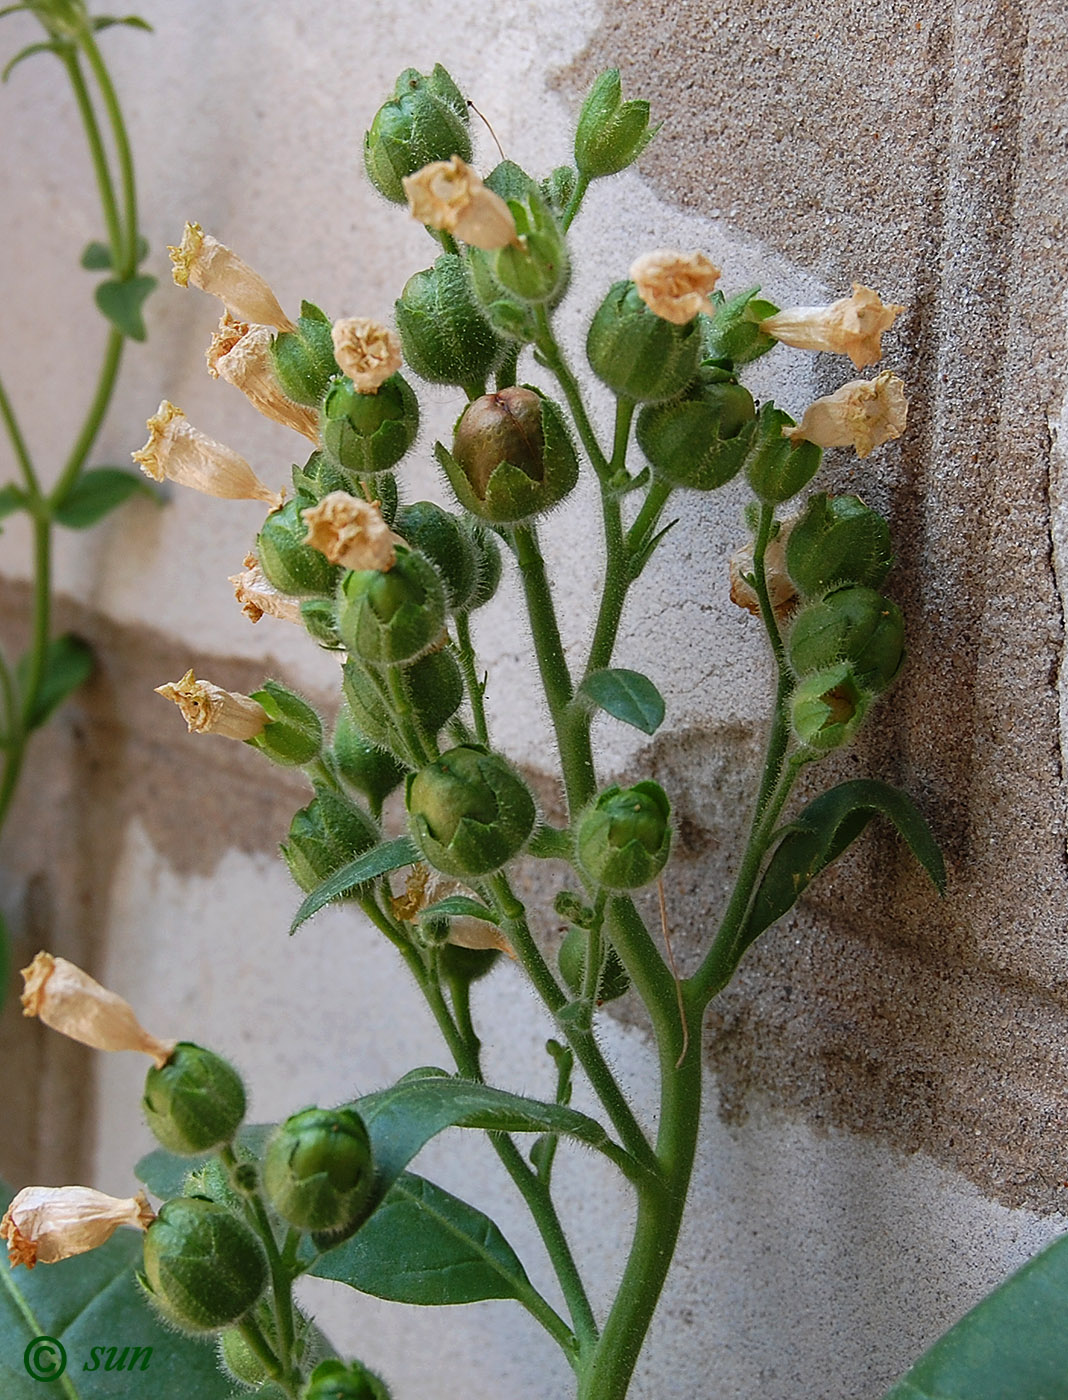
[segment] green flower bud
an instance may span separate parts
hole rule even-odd
[[[472,541],[476,556],[476,583],[471,597],[467,605],[467,611],[473,611],[481,607],[493,597],[500,583],[502,568],[500,550],[492,533],[478,521],[468,516],[463,516],[462,521]]]
[[[848,662],[853,676],[860,686],[876,695],[885,689],[898,673],[904,657],[904,623],[900,610],[895,603],[869,588],[846,587],[829,594],[820,602],[803,609],[797,616],[789,637],[790,662],[801,676],[825,670],[841,661]]]
[[[504,759],[476,746],[460,746],[441,755],[436,761],[408,778],[407,803],[412,833],[427,861],[436,869],[461,879],[491,873],[519,852],[533,829],[536,813],[532,795],[520,776]]]
[[[756,416],[752,396],[727,372],[708,368],[681,398],[662,404],[648,405],[641,410],[636,425],[637,442],[657,475],[673,485],[704,490],[715,489],[733,478],[740,469],[751,436],[750,425]]]
[[[503,347],[475,300],[464,258],[453,254],[444,254],[428,269],[410,277],[395,305],[395,318],[406,362],[418,376],[430,382],[467,386],[482,384],[500,359]]]
[[[747,478],[755,494],[765,503],[774,504],[784,502],[799,492],[812,478],[820,465],[822,450],[806,440],[795,443],[783,436],[783,428],[793,426],[793,419],[770,403],[762,405],[744,463]]]
[[[296,403],[312,407],[320,405],[330,377],[339,373],[333,349],[331,320],[311,302],[303,301],[296,331],[281,332],[272,342],[271,353],[275,378],[285,394]]]
[[[592,880],[607,889],[631,889],[649,883],[657,877],[667,862],[671,842],[670,805],[662,788],[650,779],[624,789],[614,785],[602,791],[578,821],[576,829],[576,850],[579,863]]]
[[[372,185],[390,201],[402,205],[407,202],[402,180],[431,162],[446,161],[456,154],[468,162],[472,157],[466,101],[442,65],[436,65],[431,75],[422,75],[414,69],[406,69],[397,80],[393,96],[380,108],[364,138],[365,166]]]
[[[600,74],[594,82],[581,110],[575,138],[575,158],[578,169],[587,180],[617,173],[633,163],[653,138],[658,129],[649,126],[650,106],[646,100],[621,101],[620,75],[618,69],[610,69]]]
[[[859,688],[848,663],[842,663],[800,681],[791,698],[791,721],[794,732],[803,745],[819,752],[828,751],[849,742],[859,727],[872,697]]]
[[[179,1042],[170,1060],[163,1067],[150,1067],[146,1079],[142,1105],[149,1128],[164,1148],[179,1156],[193,1156],[230,1142],[246,1113],[246,1096],[241,1078],[229,1063],[211,1051],[187,1042]]]
[[[565,292],[569,276],[569,263],[565,236],[548,204],[536,187],[532,186],[523,198],[509,198],[508,205],[515,220],[519,243],[472,255],[472,262],[482,261],[505,293],[525,303],[536,305],[556,302]]]
[[[712,301],[716,309],[713,317],[701,317],[703,352],[707,359],[729,362],[735,367],[750,363],[773,349],[778,342],[771,336],[760,330],[760,322],[778,310],[773,304],[756,298],[759,287],[753,287],[728,300],[719,292],[712,293]]]
[[[878,589],[893,563],[889,526],[884,518],[853,495],[830,496],[820,491],[810,497],[800,518],[794,523],[786,544],[786,565],[791,578],[805,596],[818,596],[848,583]]]
[[[399,670],[402,686],[413,706],[420,725],[427,737],[434,737],[459,707],[463,698],[463,683],[457,662],[448,650],[427,653],[410,665],[404,665]],[[367,740],[388,750],[403,762],[406,753],[379,688],[363,667],[351,661],[344,667],[343,678],[344,691],[355,723]]]
[[[338,490],[348,490],[351,478],[334,465],[324,452],[316,450],[303,466],[294,464],[292,471],[293,486],[297,496],[307,498],[302,501],[302,509],[312,505],[323,496]]]
[[[360,393],[347,376],[334,377],[326,390],[320,416],[321,435],[325,451],[332,463],[346,473],[344,490],[357,490],[359,479],[390,471],[402,458],[415,440],[419,421],[418,400],[402,374],[395,373],[373,393]]]
[[[372,743],[361,733],[352,711],[347,702],[343,702],[339,709],[334,731],[331,751],[336,769],[345,783],[362,795],[375,810],[379,810],[384,799],[399,786],[407,770],[389,751]]]
[[[372,1150],[366,1127],[357,1112],[349,1107],[330,1110],[311,1108],[290,1117],[273,1133],[264,1155],[263,1180],[266,1193],[281,1217],[288,1223],[304,1230],[325,1231],[348,1230],[362,1219],[375,1182]]]
[[[453,943],[445,942],[438,951],[438,967],[443,979],[455,979],[469,983],[479,980],[490,972],[497,963],[502,954],[495,948],[470,948]]]
[[[259,1388],[268,1378],[268,1373],[262,1361],[252,1349],[239,1329],[233,1326],[222,1332],[218,1340],[218,1358],[221,1371],[246,1387]]]
[[[558,963],[564,982],[574,994],[579,995],[583,990],[585,982],[585,972],[589,941],[589,933],[584,929],[572,926],[561,944],[558,954]],[[617,999],[626,993],[630,985],[630,980],[615,950],[609,944],[599,978],[596,999],[599,1004]]]
[[[185,1331],[198,1332],[216,1331],[242,1318],[261,1297],[267,1284],[267,1265],[261,1246],[250,1230],[224,1207],[202,1198],[179,1197],[165,1203],[144,1236],[144,1285],[154,1303]]]
[[[321,552],[305,544],[307,527],[299,512],[315,503],[304,497],[297,497],[267,516],[256,542],[256,551],[262,571],[272,585],[281,592],[296,597],[331,597],[343,570],[331,564]]]
[[[240,1214],[242,1203],[242,1195],[236,1188],[229,1172],[218,1157],[210,1157],[201,1165],[188,1173],[184,1179],[181,1194],[188,1197],[200,1197],[210,1200]],[[252,1166],[255,1171],[254,1163],[242,1162],[241,1167]]]
[[[447,512],[433,502],[421,501],[405,507],[399,512],[394,525],[396,532],[414,548],[427,556],[438,569],[445,586],[448,610],[454,612],[468,607],[477,583],[477,557],[473,539],[460,518]]]
[[[322,723],[317,713],[305,700],[277,682],[268,679],[261,688],[250,696],[263,707],[268,717],[268,723],[261,732],[246,741],[261,751],[272,761],[282,766],[306,765],[318,756],[322,747]]]
[[[439,442],[434,450],[460,503],[475,516],[497,524],[518,522],[558,504],[573,488],[578,478],[578,459],[561,412],[554,403],[530,387],[510,387],[470,402],[457,424],[451,454]]]
[[[330,876],[375,845],[380,836],[377,825],[368,814],[344,796],[317,785],[316,796],[312,802],[294,814],[286,840],[281,843],[281,852],[297,884],[306,892],[310,892]]]
[[[650,310],[631,281],[621,281],[612,287],[594,316],[587,337],[587,356],[594,371],[617,395],[641,402],[659,402],[680,394],[696,377],[701,351],[701,336],[697,318],[681,325],[672,323]]]
[[[302,624],[310,637],[325,649],[338,650],[343,649],[337,624],[337,611],[335,602],[331,599],[321,598],[303,599],[300,604],[300,612]]]
[[[330,1359],[319,1364],[311,1375],[306,1388],[301,1395],[301,1400],[391,1400],[390,1393],[381,1379],[357,1361],[346,1363],[336,1359]]]
[[[339,630],[347,648],[369,662],[392,665],[412,659],[438,640],[442,632],[446,610],[444,585],[434,566],[420,553],[398,545],[395,564],[389,571],[363,570],[348,573],[341,584],[338,619]]]

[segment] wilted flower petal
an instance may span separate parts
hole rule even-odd
[[[254,624],[265,614],[290,622],[301,623],[301,617],[299,600],[279,592],[264,575],[255,554],[248,554],[244,560],[244,571],[228,579],[234,586],[236,599],[242,606],[242,611]]]
[[[243,694],[227,691],[211,683],[197,680],[191,668],[178,682],[166,684],[156,688],[156,692],[178,705],[190,732],[209,733],[236,740],[246,740],[260,734],[269,722],[267,712],[257,701]]]
[[[425,863],[417,862],[407,876],[404,894],[390,898],[391,910],[395,917],[406,922],[414,921],[423,909],[449,896],[458,894],[472,896],[473,892],[461,882],[433,871]],[[460,947],[481,950],[495,949],[514,959],[516,955],[509,941],[496,925],[472,915],[449,919],[449,931],[446,941]]]
[[[378,504],[366,501],[341,490],[326,495],[313,507],[303,510],[301,514],[308,526],[307,544],[323,553],[330,562],[351,570],[389,571],[396,561],[395,544],[401,542],[384,521]]]
[[[449,161],[432,162],[411,176],[404,177],[403,184],[412,217],[425,225],[451,233],[469,245],[488,251],[516,244],[518,236],[514,218],[506,202],[484,184],[476,171],[455,154]]]
[[[22,973],[25,985],[21,999],[24,1015],[38,1018],[52,1029],[85,1045],[104,1050],[132,1050],[147,1054],[161,1067],[171,1058],[176,1042],[161,1040],[144,1030],[127,1001],[97,982],[74,964],[41,951]]]
[[[641,298],[656,315],[675,324],[686,324],[699,313],[713,314],[714,308],[708,298],[720,276],[720,270],[701,252],[683,253],[666,249],[659,249],[642,255],[630,266],[629,275]]]
[[[341,318],[332,325],[332,337],[335,357],[342,372],[351,378],[359,393],[375,393],[383,383],[401,368],[402,358],[399,340],[390,329],[372,320],[363,318]]]
[[[785,555],[786,543],[795,520],[782,521],[778,533],[768,544],[764,556],[765,579],[773,612],[780,623],[788,617],[798,599],[798,591],[786,568]],[[761,614],[760,601],[755,589],[745,576],[752,576],[754,568],[754,544],[751,540],[731,554],[729,564],[731,601],[759,618]]]
[[[26,1187],[16,1195],[0,1222],[0,1236],[7,1241],[9,1260],[12,1267],[22,1264],[31,1269],[38,1263],[52,1263],[94,1249],[105,1243],[120,1225],[131,1225],[145,1231],[156,1217],[142,1192],[131,1198],[115,1198],[88,1187],[34,1187]]]
[[[806,409],[799,425],[783,429],[783,435],[793,441],[810,441],[821,447],[853,446],[860,457],[866,457],[878,446],[901,435],[906,424],[907,410],[903,381],[891,372],[884,371],[870,381],[863,380],[851,381],[831,395],[818,399]]]
[[[252,325],[236,320],[227,312],[223,317],[206,353],[207,368],[214,378],[220,377],[243,392],[255,408],[265,416],[302,434],[316,445],[319,441],[318,414],[313,408],[295,403],[282,390],[274,374],[270,347],[275,333],[266,325]]]
[[[284,502],[284,492],[272,492],[256,475],[245,459],[231,449],[209,438],[191,425],[182,410],[164,399],[155,415],[148,420],[149,438],[144,447],[131,455],[146,474],[156,481],[168,480],[219,498],[261,500],[276,509]]]
[[[230,249],[203,231],[199,224],[187,222],[180,245],[168,248],[173,265],[173,281],[180,286],[193,285],[220,299],[230,314],[240,321],[269,326],[282,331],[291,331],[296,328],[285,314],[267,282]]]
[[[823,307],[802,307],[785,309],[761,322],[760,330],[780,341],[796,348],[848,355],[856,369],[877,363],[882,356],[881,336],[906,308],[901,305],[883,304],[878,293],[860,284],[853,284],[852,295]]]

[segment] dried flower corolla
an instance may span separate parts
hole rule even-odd
[[[237,321],[227,312],[223,317],[206,353],[207,368],[213,377],[223,379],[241,391],[258,411],[268,418],[300,433],[318,445],[318,414],[313,408],[296,403],[284,393],[275,375],[272,349],[275,333],[270,327]]]
[[[233,450],[211,439],[193,427],[180,409],[165,399],[147,423],[150,436],[144,447],[131,455],[146,475],[159,482],[168,480],[218,498],[260,500],[277,510],[284,501],[284,492],[274,492],[259,479],[246,460]]]
[[[873,380],[852,380],[831,395],[816,400],[806,409],[801,421],[796,427],[783,427],[783,436],[794,442],[809,441],[820,447],[853,446],[860,457],[866,457],[878,446],[901,435],[906,425],[907,409],[903,381],[891,372],[885,370]]]
[[[371,319],[353,317],[338,319],[332,325],[332,340],[336,362],[343,373],[351,378],[356,389],[362,394],[374,394],[382,384],[402,367],[401,347],[397,336],[387,327]]]
[[[157,687],[155,692],[177,704],[186,721],[189,732],[213,733],[226,738],[244,741],[259,735],[268,723],[268,714],[260,703],[244,694],[227,691],[209,682],[197,680],[191,668],[179,681]]]
[[[721,274],[705,255],[699,252],[685,253],[661,248],[642,255],[630,266],[629,275],[642,299],[654,314],[676,325],[686,324],[700,313],[713,314],[715,309],[708,298]]]
[[[821,307],[805,307],[787,308],[760,322],[759,330],[794,348],[848,355],[857,370],[875,364],[882,358],[881,336],[906,308],[896,304],[883,304],[878,292],[854,282],[851,296]]]
[[[228,581],[234,585],[235,597],[241,605],[243,613],[255,624],[264,615],[269,615],[285,621],[301,623],[300,600],[282,593],[273,586],[263,573],[255,554],[250,553],[245,557],[243,573],[228,577]]]
[[[765,579],[772,610],[780,624],[791,614],[798,600],[798,589],[787,571],[785,556],[786,546],[794,521],[790,520],[781,523],[778,533],[767,545],[764,558]],[[732,553],[729,563],[731,601],[759,618],[761,614],[760,602],[756,590],[748,580],[754,572],[754,548],[752,540]]]
[[[7,1241],[10,1266],[24,1265],[31,1270],[38,1263],[49,1264],[92,1250],[104,1244],[121,1225],[129,1225],[145,1231],[156,1217],[143,1193],[130,1198],[116,1198],[84,1186],[50,1187],[32,1186],[23,1189],[16,1195],[0,1222],[0,1236]]]
[[[172,276],[175,283],[183,287],[191,284],[221,300],[229,313],[239,321],[268,326],[280,331],[292,331],[296,328],[285,314],[267,282],[230,249],[208,234],[196,222],[186,222],[180,245],[167,248],[173,264]]]
[[[72,962],[41,951],[22,972],[25,986],[21,999],[24,1015],[37,1018],[52,1029],[80,1043],[102,1050],[131,1050],[149,1055],[158,1067],[168,1063],[177,1042],[160,1040],[140,1025],[130,1005],[121,997],[104,987]]]
[[[456,154],[450,160],[433,162],[402,181],[412,217],[426,225],[450,233],[470,246],[489,251],[515,244],[519,241],[514,217],[505,201],[485,185],[474,169]]]
[[[343,491],[334,491],[324,497],[314,506],[300,512],[308,527],[307,544],[324,554],[330,562],[351,570],[374,570],[385,572],[392,568],[396,560],[395,544],[404,543],[383,520],[379,504],[360,499]]]

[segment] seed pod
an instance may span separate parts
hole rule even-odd
[[[890,600],[869,588],[847,587],[829,594],[820,602],[803,609],[797,616],[789,637],[790,661],[797,673],[803,676],[824,670],[841,661],[847,662],[858,685],[876,695],[887,688],[898,672],[904,657],[904,622],[899,608]]]
[[[142,1103],[149,1128],[164,1148],[180,1156],[193,1156],[230,1142],[246,1113],[246,1096],[241,1078],[230,1064],[212,1052],[189,1042],[180,1042],[170,1060],[160,1068],[154,1066],[148,1071]]]
[[[573,926],[565,936],[558,953],[558,965],[565,983],[574,994],[579,995],[584,989],[586,962],[589,944],[588,930]],[[599,977],[596,999],[599,1004],[617,999],[626,993],[630,985],[630,980],[614,948],[609,945]]]
[[[397,79],[393,96],[378,110],[364,139],[364,156],[367,173],[374,187],[391,202],[405,205],[406,197],[402,181],[432,162],[448,160],[455,154],[468,162],[472,157],[466,102],[448,73],[440,64],[430,74],[424,76],[414,69],[406,69]]]
[[[295,331],[282,332],[272,341],[271,352],[274,374],[284,393],[296,403],[316,408],[321,402],[331,376],[339,374],[333,348],[330,319],[314,304],[304,301]]]
[[[261,1298],[267,1283],[267,1265],[261,1246],[250,1230],[224,1207],[203,1198],[178,1197],[165,1203],[144,1237],[144,1285],[151,1298],[169,1319],[188,1332],[213,1332],[239,1320]]]
[[[474,542],[469,531],[465,529],[462,519],[447,512],[433,502],[421,501],[401,508],[395,522],[395,529],[409,545],[427,556],[437,568],[445,585],[448,609],[454,613],[468,607],[477,583],[477,561]]]
[[[417,435],[419,416],[416,396],[402,375],[396,372],[372,393],[359,393],[350,378],[339,375],[330,381],[322,403],[320,425],[324,450],[334,466],[341,470],[346,490],[357,491],[360,479],[391,471],[410,448]]]
[[[322,747],[322,723],[317,713],[304,699],[276,681],[268,680],[261,689],[250,696],[265,709],[269,721],[261,732],[247,741],[280,766],[299,766],[309,763],[319,755]]]
[[[791,697],[791,722],[795,734],[803,745],[818,752],[825,752],[849,742],[861,724],[871,699],[870,695],[859,688],[847,661],[801,680]]]
[[[310,1108],[288,1118],[272,1135],[264,1156],[263,1177],[265,1191],[281,1217],[299,1229],[319,1231],[349,1230],[362,1219],[375,1182],[371,1142],[359,1113],[349,1107],[330,1110]]]
[[[503,758],[473,745],[454,748],[407,780],[407,803],[412,833],[430,866],[461,879],[493,872],[519,852],[533,829],[536,813],[532,795],[516,771]]]
[[[268,515],[257,538],[256,551],[261,569],[271,584],[282,593],[297,597],[332,597],[342,572],[337,566],[331,565],[322,553],[306,544],[307,526],[301,515],[302,510],[314,505],[315,500],[300,496]]]
[[[391,1400],[390,1393],[382,1380],[357,1361],[345,1363],[335,1358],[320,1363],[313,1372],[305,1389],[301,1395],[301,1400]]]
[[[832,496],[820,491],[811,496],[802,515],[793,525],[786,548],[787,571],[803,594],[810,597],[820,596],[847,583],[876,589],[882,584],[893,562],[889,527],[885,519],[854,495]]]
[[[293,877],[302,890],[309,892],[354,859],[375,845],[380,838],[378,827],[368,814],[347,798],[326,788],[317,786],[315,800],[295,813],[286,839],[280,849]]]
[[[650,779],[624,789],[612,786],[603,790],[580,818],[576,827],[576,851],[579,863],[593,881],[608,889],[637,888],[654,880],[667,863],[671,843],[670,804],[662,788]]]
[[[430,269],[415,274],[408,280],[395,307],[395,319],[406,364],[425,381],[462,386],[481,385],[502,356],[503,347],[475,300],[464,259],[455,254],[442,254]]]
[[[703,371],[700,377],[680,399],[644,407],[638,417],[636,431],[638,443],[657,476],[676,486],[710,491],[732,479],[740,469],[750,439],[755,407],[750,393],[725,371],[711,369]]]
[[[383,801],[402,781],[407,770],[388,750],[374,744],[361,733],[350,706],[344,700],[339,709],[333,736],[331,751],[336,768],[346,785],[360,793],[377,812]]]
[[[338,611],[339,632],[347,648],[369,663],[393,665],[413,659],[439,639],[442,633],[446,612],[444,585],[436,569],[423,554],[398,545],[395,565],[387,572],[363,570],[346,574],[341,586]]]
[[[593,370],[617,395],[640,402],[659,402],[672,398],[683,391],[696,377],[701,350],[701,335],[697,318],[679,326],[659,316],[644,303],[632,281],[621,281],[612,287],[594,316],[587,337],[587,355]]]

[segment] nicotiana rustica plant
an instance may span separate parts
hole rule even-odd
[[[293,1282],[310,1273],[397,1301],[439,1305],[509,1297],[528,1310],[571,1363],[580,1400],[620,1400],[626,1393],[681,1227],[699,1128],[702,1018],[749,948],[878,814],[890,819],[940,889],[943,863],[924,821],[907,795],[873,778],[844,782],[787,813],[797,776],[852,739],[897,675],[905,653],[902,612],[883,591],[893,558],[887,522],[857,496],[809,492],[825,447],[851,447],[861,459],[905,430],[905,386],[890,370],[854,379],[794,417],[770,401],[758,407],[743,381],[747,365],[783,345],[847,356],[857,372],[882,360],[881,338],[901,311],[863,285],[827,307],[777,309],[752,288],[724,295],[719,270],[702,252],[642,251],[604,292],[581,350],[616,404],[611,443],[601,442],[553,320],[570,278],[569,231],[591,182],[626,168],[653,138],[647,103],[622,100],[618,72],[601,74],[580,111],[573,161],[539,180],[506,159],[482,177],[472,168],[468,102],[443,68],[404,72],[365,137],[365,169],[378,191],[427,226],[437,257],[407,281],[396,304],[396,329],[303,304],[292,320],[256,271],[193,222],[172,252],[175,281],[215,295],[224,307],[208,367],[312,444],[285,500],[234,451],[206,438],[164,400],[136,457],[148,473],[218,497],[259,499],[271,508],[234,584],[246,614],[297,623],[341,661],[341,698],[332,733],[305,699],[271,679],[252,695],[234,694],[191,673],[160,687],[194,730],[245,742],[308,775],[312,790],[281,844],[303,898],[293,928],[333,900],[354,904],[394,947],[436,1017],[452,1068],[415,1068],[391,1085],[335,1108],[304,1108],[277,1126],[246,1126],[244,1085],[232,1067],[207,1049],[150,1037],[127,1006],[70,965],[43,953],[27,971],[26,1011],[99,1049],[135,1048],[152,1056],[142,1107],[162,1149],[140,1164],[142,1181],[164,1204],[21,1192],[3,1221],[13,1260],[45,1262],[94,1247],[122,1222],[144,1229],[143,1289],[165,1317],[187,1332],[216,1335],[226,1375],[266,1396],[387,1400],[387,1380],[333,1356],[292,1301]],[[596,711],[654,733],[665,705],[651,678],[611,664],[626,597],[658,548],[671,547],[665,509],[738,478],[749,483],[748,539],[730,559],[730,595],[764,627],[777,673],[765,764],[733,890],[692,975],[680,979],[633,898],[663,878],[673,847],[671,795],[639,772],[606,784],[590,740]],[[567,816],[557,825],[542,818],[526,780],[493,740],[471,618],[493,594],[504,566],[517,571],[558,754]],[[561,1137],[595,1148],[625,1177],[637,1203],[628,1259],[613,1302],[598,1316],[554,1202],[554,1162]],[[485,1131],[531,1215],[559,1284],[561,1304],[540,1293],[494,1221],[409,1169],[421,1146],[450,1125]],[[485,1082],[470,989],[504,953],[518,961],[553,1022],[554,1095],[545,1102]],[[586,471],[600,487],[604,579],[585,663],[568,665],[538,534],[542,517],[565,499]],[[636,1112],[598,1044],[601,1007],[631,987],[646,1009],[659,1063],[660,1097],[655,1132]],[[406,499],[404,462],[418,439],[418,379],[459,389],[454,433],[434,450],[455,506]],[[518,858],[564,862],[570,873],[554,904],[569,929],[554,960],[531,930],[512,872]],[[600,1108],[588,1115],[569,1105],[574,1074],[584,1074]],[[407,830],[384,830],[383,802],[401,790]]]

